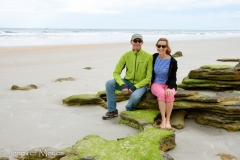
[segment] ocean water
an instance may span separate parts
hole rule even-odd
[[[72,44],[81,44],[104,43],[129,42],[132,34],[137,33],[142,34],[145,42],[153,41],[157,41],[160,37],[164,37],[171,41],[172,40],[187,40],[206,39],[223,38],[227,38],[240,37],[240,30],[167,30],[139,29],[133,30],[135,29],[47,29],[49,28],[41,29],[23,29],[11,28],[0,28],[0,46],[18,46],[41,45],[49,45]]]

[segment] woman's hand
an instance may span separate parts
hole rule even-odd
[[[173,94],[172,90],[168,88],[165,93],[167,97]]]

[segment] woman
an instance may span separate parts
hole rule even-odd
[[[153,95],[157,96],[159,108],[161,113],[162,121],[160,125],[161,128],[171,128],[170,119],[171,113],[173,108],[174,98],[175,93],[176,95],[177,88],[176,79],[177,81],[176,74],[178,68],[177,65],[177,61],[170,55],[171,51],[170,47],[169,46],[168,40],[164,38],[161,38],[157,41],[156,46],[158,53],[153,54],[153,69],[151,85],[151,91]]]

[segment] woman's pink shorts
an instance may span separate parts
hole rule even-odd
[[[157,99],[161,101],[169,102],[173,102],[174,100],[174,96],[176,93],[175,89],[173,87],[172,92],[173,94],[167,97],[165,93],[167,89],[168,86],[164,84],[154,83],[151,86],[151,91],[153,95],[157,96]]]

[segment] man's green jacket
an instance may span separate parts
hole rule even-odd
[[[123,69],[126,67],[126,74],[124,78],[125,79],[131,82],[136,88],[137,89],[147,85],[151,82],[152,74],[152,62],[153,58],[152,55],[145,51],[141,49],[139,52],[136,52],[132,50],[127,52],[123,55],[122,56],[117,64],[113,73],[113,76],[119,86],[122,86],[124,83],[121,78],[121,74]]]

